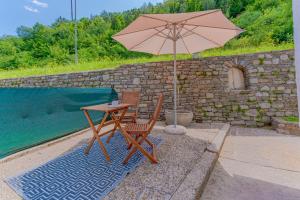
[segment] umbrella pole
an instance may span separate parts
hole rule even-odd
[[[174,85],[174,126],[176,129],[177,123],[177,91],[176,93],[177,89],[177,80],[176,63],[176,28],[174,25],[173,33],[174,37],[173,38],[173,49],[174,65],[173,83]]]

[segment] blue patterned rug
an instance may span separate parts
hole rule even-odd
[[[68,153],[37,168],[16,177],[10,178],[6,181],[21,197],[27,200],[91,200],[101,199],[105,196],[123,180],[127,174],[134,170],[141,162],[144,158],[140,152],[136,153],[129,161],[127,165],[121,164],[128,153],[126,143],[121,135],[122,134],[115,134],[110,143],[105,145],[108,152],[111,158],[111,163],[106,162],[106,160],[100,149],[99,143],[95,142],[89,154],[86,157],[83,152],[86,145],[79,147]],[[149,137],[155,145],[159,145],[163,141],[159,138]],[[146,145],[145,146],[149,152],[151,148]],[[106,137],[102,137],[102,141],[105,141]]]

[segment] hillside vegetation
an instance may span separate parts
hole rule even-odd
[[[46,26],[38,23],[31,27],[20,26],[17,30],[17,36],[4,36],[0,38],[0,78],[47,74],[87,70],[113,67],[119,64],[138,62],[165,60],[172,59],[168,56],[154,57],[151,55],[141,53],[129,52],[118,43],[111,38],[111,36],[125,27],[142,13],[167,13],[188,12],[221,8],[228,18],[229,18],[237,25],[247,31],[237,38],[232,40],[222,48],[211,50],[201,53],[203,56],[226,55],[262,51],[285,49],[293,48],[292,0],[165,0],[164,2],[156,5],[146,4],[140,8],[117,13],[113,13],[103,12],[98,15],[87,18],[80,19],[78,23],[79,34],[78,43],[80,64],[76,66],[72,64],[74,57],[73,37],[74,27],[74,23],[64,18],[59,18],[50,26]],[[187,56],[183,56],[180,58],[187,58]]]

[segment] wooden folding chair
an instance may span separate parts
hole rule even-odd
[[[133,138],[135,138],[135,142],[131,142],[128,147],[128,149],[132,149],[128,155],[123,162],[125,165],[138,149],[139,150],[153,163],[158,163],[157,157],[156,154],[156,147],[151,141],[147,139],[148,134],[149,135],[153,128],[156,122],[159,117],[162,106],[163,100],[163,96],[164,95],[160,94],[158,100],[155,110],[152,116],[148,122],[149,123],[132,123],[126,124],[125,128],[123,129]],[[145,142],[152,147],[152,152],[151,156],[146,150],[141,151],[141,146],[143,142]]]
[[[136,121],[138,114],[138,107],[140,99],[140,92],[136,91],[123,91],[121,97],[121,103],[128,104],[130,104],[131,105],[129,110],[126,113],[122,121],[122,123],[136,123]]]
[[[137,118],[138,114],[138,108],[140,97],[140,92],[136,91],[123,91],[121,95],[121,103],[124,104],[130,104],[129,111],[128,109],[121,121],[121,123],[136,123]],[[106,142],[109,143],[111,139],[114,135],[114,132],[110,134]],[[119,113],[115,115],[115,117],[120,118],[122,113]]]

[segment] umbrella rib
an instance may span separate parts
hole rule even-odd
[[[185,47],[189,55],[190,53],[191,55],[190,51],[189,51],[187,46],[185,42],[183,37],[180,35],[181,40],[182,40]]]
[[[168,23],[170,23],[170,21],[165,20],[153,17],[151,17],[148,15],[141,15],[144,17],[156,20],[161,21]]]
[[[232,30],[241,31],[245,31],[243,29],[237,28],[227,28],[223,27],[211,26],[202,25],[198,25],[186,23],[184,25],[192,26],[201,27],[212,28],[219,29]]]
[[[157,35],[159,36],[165,38],[165,37],[169,37],[169,34],[165,34],[165,33],[161,32],[159,34],[162,34],[163,36],[160,35]],[[157,30],[156,28],[154,28],[155,30],[159,32],[160,30]],[[166,28],[163,30],[168,29]],[[164,37],[164,36],[166,36]]]
[[[217,45],[218,46],[224,46],[220,44],[202,35],[191,30],[187,29],[183,27],[183,29],[184,29],[193,33],[194,34],[195,34],[211,42]]]
[[[164,29],[163,29],[160,31],[151,35],[151,36],[145,39],[132,47],[129,48],[129,50],[131,50],[136,47],[148,40],[152,38],[154,36],[160,33],[166,29],[165,27]],[[157,31],[156,28],[155,30]],[[161,35],[160,37],[162,37]]]
[[[197,28],[197,26],[193,27],[195,28],[189,29],[186,28],[184,29],[188,31],[181,36],[184,37],[189,36],[190,35],[186,35],[195,29]]]
[[[178,38],[180,34],[183,29],[183,25],[182,24],[179,30],[176,35],[176,38]]]
[[[207,15],[220,11],[220,9],[216,9],[218,10],[212,10],[212,11],[207,13],[203,13],[193,17],[183,20],[182,20],[178,22],[175,22],[179,24],[180,23],[184,21],[186,21],[199,17]]]
[[[220,9],[216,9],[218,10],[212,10],[211,12],[205,13],[200,13],[199,15],[186,19],[176,22],[174,22],[174,23],[179,24],[184,21],[185,21],[199,17],[207,15],[213,13],[220,11]],[[147,17],[151,19],[157,20],[169,23],[173,23],[172,21],[165,20],[149,16],[150,15],[143,15],[141,16]]]
[[[114,35],[113,36],[113,37],[126,35],[129,34],[140,32],[148,30],[153,29],[159,28],[165,26],[165,24],[163,25],[153,27],[140,30],[130,32],[122,34],[123,33],[118,33]]]
[[[168,38],[171,32],[171,30],[170,30],[167,36],[168,36],[168,37],[166,37],[163,43],[158,52],[158,56],[160,54],[161,50],[166,42]]]

